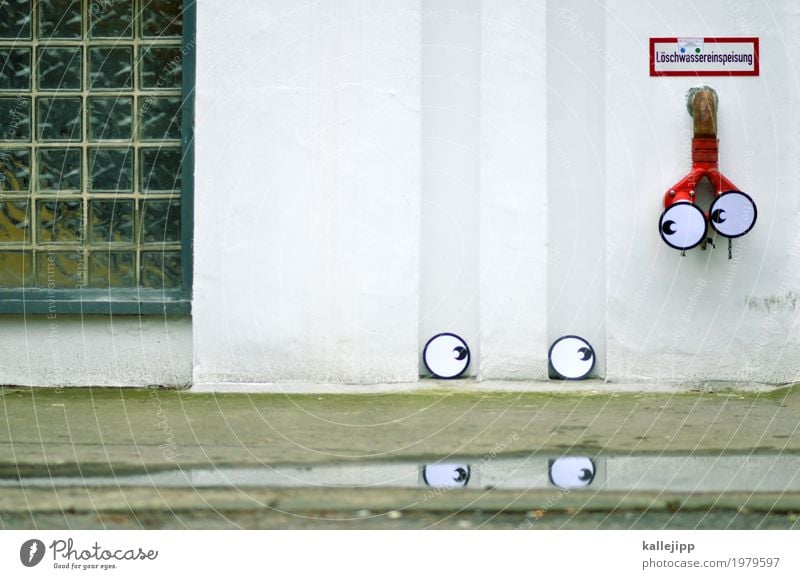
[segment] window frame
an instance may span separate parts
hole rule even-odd
[[[192,301],[194,210],[194,137],[196,53],[196,0],[184,0],[182,42],[182,86],[181,147],[182,160],[181,181],[181,289],[124,288],[96,289],[0,288],[0,314],[47,314],[49,318],[60,314],[190,314]],[[31,2],[34,10],[37,3]]]

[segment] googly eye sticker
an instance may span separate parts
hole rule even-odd
[[[422,472],[423,480],[428,487],[439,489],[451,489],[455,488],[466,487],[469,481],[471,474],[471,469],[469,465],[463,464],[436,464],[432,465],[424,465]]]
[[[663,212],[659,221],[659,232],[662,239],[668,246],[679,250],[687,250],[695,247],[707,238],[708,223],[701,209],[692,203],[682,201],[672,205]]]
[[[549,476],[551,483],[557,487],[564,489],[574,489],[587,487],[591,484],[595,477],[596,469],[593,461],[586,457],[564,457],[551,460],[549,466]]]
[[[427,343],[423,351],[423,360],[426,367],[431,374],[438,378],[448,379],[457,378],[466,371],[470,362],[470,351],[466,342],[460,337],[451,333],[441,333],[431,338]]]
[[[570,380],[584,379],[593,369],[595,362],[595,355],[592,346],[585,340],[578,336],[563,336],[554,342],[551,347],[548,356],[551,374],[558,378]]]
[[[710,208],[709,213],[711,226],[716,232],[725,237],[734,238],[742,236],[749,232],[755,224],[757,217],[757,210],[754,200],[748,195],[739,191],[727,191],[716,198]]]

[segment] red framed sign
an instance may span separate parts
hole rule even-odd
[[[650,38],[649,46],[650,54],[650,76],[759,76],[759,39],[755,37],[714,37],[710,38],[696,37],[662,37],[658,38]]]

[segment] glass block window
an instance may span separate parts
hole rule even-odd
[[[0,289],[68,290],[182,290],[186,239],[181,213],[185,195],[181,174],[186,153],[182,131],[185,102],[182,88],[185,57],[193,47],[184,41],[184,2],[180,0],[0,0]]]

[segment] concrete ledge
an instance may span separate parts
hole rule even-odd
[[[474,379],[450,380],[425,379],[415,382],[370,384],[348,384],[293,382],[267,383],[208,383],[194,384],[189,391],[195,393],[275,393],[294,394],[369,394],[410,393],[430,391],[465,392],[479,393],[484,392],[578,393],[593,394],[625,393],[676,393],[699,392],[735,392],[764,393],[779,390],[791,385],[776,385],[754,382],[732,382],[716,381],[694,382],[647,382],[623,383],[600,380],[568,381],[498,381],[494,380],[480,381]]]

